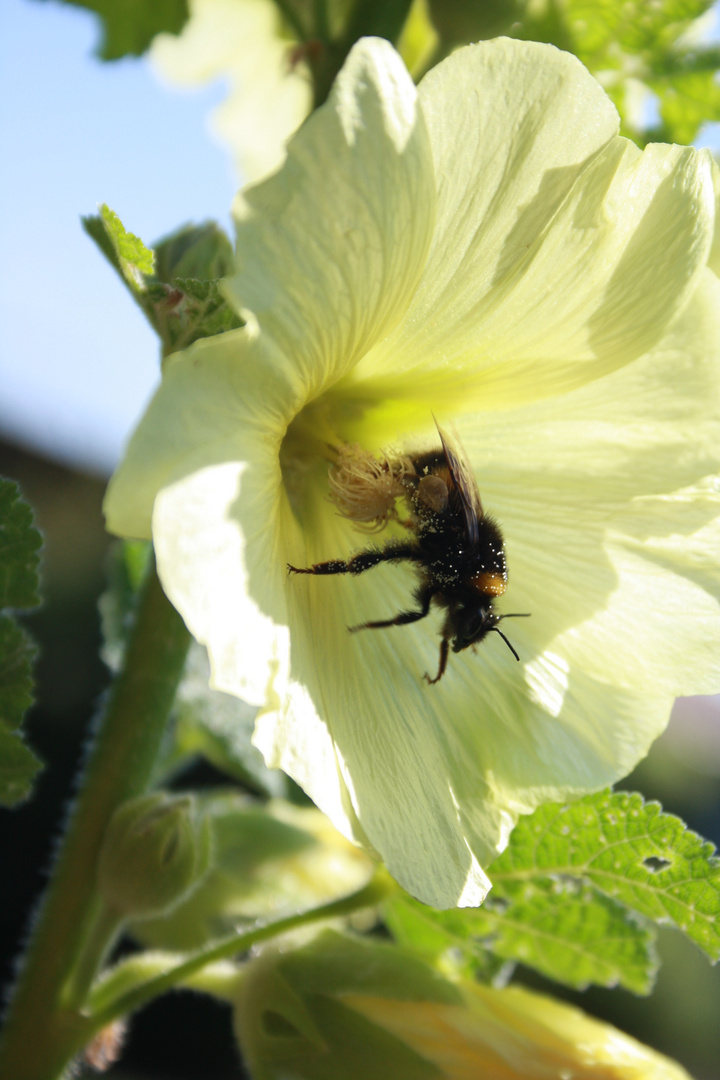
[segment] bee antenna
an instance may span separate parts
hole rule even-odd
[[[499,634],[508,647],[511,652],[515,658],[519,663],[520,657],[511,643],[508,639],[503,633],[497,626],[493,626],[491,629]]]

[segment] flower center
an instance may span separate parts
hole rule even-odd
[[[280,447],[280,463],[283,482],[293,513],[300,522],[304,521],[309,487],[321,484],[327,489],[328,483],[327,476],[329,467],[336,460],[339,447],[344,444],[343,428],[352,414],[356,420],[360,410],[356,407],[349,408],[346,401],[340,407],[337,400],[327,393],[307,403],[288,425]]]
[[[397,483],[409,466],[403,464],[402,456],[391,451],[388,457],[384,448],[405,440],[401,432],[413,431],[402,411],[393,410],[392,402],[379,401],[371,395],[351,394],[337,386],[308,402],[290,422],[282,439],[279,456],[284,487],[294,515],[301,524],[305,523],[310,488],[317,492],[319,484],[325,495],[330,495],[340,514],[373,531],[397,516],[391,508],[400,494]],[[330,479],[327,472],[334,466]],[[375,505],[379,499],[383,506]]]

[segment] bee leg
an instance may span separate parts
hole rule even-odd
[[[446,669],[449,650],[449,640],[445,638],[442,638],[440,648],[440,656],[439,669],[435,678],[431,679],[429,675],[425,673],[424,677],[428,684],[433,685],[439,682]]]
[[[383,562],[391,561],[412,560],[418,560],[418,548],[413,544],[403,544],[397,543],[387,545],[383,548],[365,550],[358,553],[347,560],[333,560],[316,564],[306,568],[298,568],[288,564],[288,571],[292,573],[323,575],[330,575],[348,573],[357,575]]]
[[[406,611],[400,613],[392,619],[364,623],[348,628],[352,633],[364,629],[375,629],[401,625],[407,625],[415,622],[427,616],[434,593],[432,589],[427,586],[418,590],[417,596],[422,608],[418,611]]]

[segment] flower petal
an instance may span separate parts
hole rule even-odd
[[[712,246],[708,260],[708,264],[719,277],[720,275],[720,167],[714,157],[712,160],[712,174],[715,197],[715,228]]]
[[[717,678],[720,635],[716,574],[718,429],[719,282],[697,266],[710,240],[709,171],[693,151],[655,148],[641,155],[613,136],[610,108],[576,63],[547,47],[506,43],[484,45],[443,67],[450,94],[481,80],[487,116],[473,97],[474,139],[444,138],[441,120],[457,123],[428,85],[441,222],[428,261],[436,199],[427,135],[411,85],[389,44],[370,41],[356,47],[330,102],[299,132],[282,173],[247,193],[238,209],[242,267],[228,287],[236,302],[251,309],[247,328],[198,343],[167,361],[163,382],[110,488],[106,504],[110,527],[125,535],[153,535],[161,581],[191,630],[209,648],[215,685],[263,706],[255,737],[269,764],[284,767],[347,835],[377,851],[404,888],[437,907],[479,903],[490,885],[482,867],[503,848],[517,815],[541,803],[601,787],[629,771],[666,722],[672,696],[705,688]],[[343,629],[409,609],[416,576],[405,566],[380,565],[365,576],[287,577],[286,568],[346,556],[359,543],[328,502],[323,424],[344,435],[352,404],[365,446],[382,423],[398,432],[452,400],[487,508],[500,519],[507,540],[510,586],[498,609],[533,616],[506,624],[523,662],[520,666],[496,634],[478,650],[453,655],[443,681],[428,687],[422,673],[438,671],[438,615],[413,625],[350,634]],[[574,150],[561,149],[562,115],[595,119],[596,130]],[[500,85],[524,134],[505,150],[498,133],[509,117]],[[427,268],[409,321],[406,313],[426,261]],[[659,271],[659,235],[670,254]],[[490,428],[480,416],[501,403]],[[539,405],[535,398],[570,390]]]
[[[720,494],[716,479],[720,449],[720,285],[708,271],[691,302],[664,341],[644,359],[557,401],[497,415],[491,427],[469,418],[459,421],[460,433],[473,461],[486,505],[501,521],[507,544],[510,581],[505,607],[533,612],[533,619],[513,626],[513,638],[534,640],[536,650],[558,652],[570,667],[609,684],[669,697],[713,691],[720,682],[720,643],[718,545],[720,538]]]
[[[121,536],[151,538],[151,518],[155,496],[161,488],[183,476],[216,463],[246,460],[242,451],[247,443],[258,446],[258,432],[269,432],[274,439],[273,452],[277,460],[277,447],[304,394],[304,387],[292,378],[292,370],[278,371],[265,344],[247,327],[195,342],[187,351],[172,355],[166,364],[162,381],[129,444],[124,459],[110,482],[103,506],[109,530]]]
[[[366,350],[394,326],[409,304],[431,240],[435,208],[434,178],[425,124],[417,106],[416,90],[400,58],[387,42],[368,38],[354,46],[326,105],[313,114],[289,145],[287,165],[273,178],[240,194],[235,205],[238,234],[238,273],[227,282],[228,297],[243,311],[249,310],[264,332],[303,375],[313,397],[352,367]]]
[[[466,715],[464,738],[471,757],[492,781],[494,799],[510,811],[533,806],[542,798],[559,799],[612,782],[628,772],[666,725],[675,695],[715,692],[720,684],[720,579],[716,556],[720,543],[720,494],[715,476],[720,449],[720,287],[710,273],[662,346],[641,361],[554,402],[499,414],[488,431],[478,419],[462,418],[457,426],[476,469],[485,505],[501,522],[507,546],[509,582],[501,610],[530,612],[532,618],[511,623],[506,630],[524,662],[524,690],[517,679],[478,674],[478,694],[497,714],[495,721],[470,722],[470,701],[457,702],[456,724]]]
[[[549,1080],[558,1076],[581,1080],[690,1080],[689,1074],[678,1064],[613,1027],[567,1004],[517,986],[499,990],[476,984],[461,984],[466,1006],[436,1002],[399,1001],[355,992],[344,995],[344,1002],[374,1023],[386,1029],[438,1067],[444,1080]]]
[[[168,362],[162,383],[133,438],[124,461],[110,483],[104,506],[109,530],[125,536],[153,536],[159,574],[165,590],[197,639],[209,646],[213,670],[231,668],[236,691],[253,703],[263,703],[272,688],[272,675],[287,668],[287,638],[284,596],[286,568],[283,556],[271,557],[279,535],[278,518],[284,513],[284,528],[291,533],[298,528],[284,500],[277,448],[303,389],[282,380],[268,360],[261,342],[243,329],[200,341]]]
[[[484,502],[502,523],[507,543],[510,582],[500,610],[532,613],[506,627],[522,658],[521,668],[497,638],[451,658],[447,674],[437,686],[425,686],[421,674],[437,670],[437,615],[415,625],[346,635],[341,628],[412,608],[413,572],[400,567],[383,565],[360,577],[290,579],[288,589],[293,678],[304,701],[282,714],[267,712],[258,726],[257,743],[271,761],[288,769],[324,808],[338,800],[337,774],[323,774],[312,757],[323,722],[334,745],[352,808],[343,828],[353,831],[352,815],[361,820],[364,836],[407,890],[436,906],[475,902],[487,885],[479,869],[502,849],[514,819],[544,801],[561,799],[606,786],[631,770],[666,724],[675,694],[713,690],[720,682],[720,618],[716,556],[720,518],[719,499],[703,478],[720,453],[717,400],[720,395],[720,308],[717,283],[710,274],[661,347],[641,361],[553,402],[500,413],[489,431],[476,416],[457,423],[476,469]],[[303,549],[288,556],[296,566],[346,555],[358,542],[320,499],[302,534]]]
[[[437,408],[472,409],[506,407],[578,386],[643,354],[657,342],[690,296],[706,259],[713,229],[714,203],[709,155],[687,148],[653,145],[641,154],[633,144],[616,136],[618,116],[602,89],[575,58],[542,44],[503,40],[462,49],[430,72],[418,89],[430,136],[438,187],[437,225],[426,268],[406,319],[353,373],[352,385],[370,379],[389,399],[421,394]]]
[[[291,685],[287,705],[265,711],[258,721],[255,740],[269,764],[286,768],[341,829],[377,852],[403,887],[435,906],[474,905],[483,899],[490,884],[477,859],[497,852],[498,836],[506,838],[512,821],[488,798],[482,842],[470,844],[460,821],[459,796],[453,791],[458,755],[463,753],[445,716],[447,696],[424,684],[423,671],[437,669],[438,641],[429,626],[349,633],[346,628],[370,619],[391,616],[412,604],[413,573],[387,564],[360,579],[345,577],[290,577],[287,591],[291,649]],[[328,508],[324,492],[318,488],[310,528],[304,529],[301,548],[293,550],[288,542],[288,560],[297,566],[345,553],[357,543],[347,525]],[[488,792],[483,777],[470,765],[477,798]],[[332,746],[339,771],[327,771]],[[334,816],[344,804],[343,821]]]

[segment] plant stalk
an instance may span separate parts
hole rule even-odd
[[[118,805],[147,790],[191,639],[182,620],[163,593],[153,564],[139,596],[134,625],[128,642],[123,668],[112,688],[98,722],[94,741],[55,867],[33,931],[7,1017],[0,1052],[0,1080],[53,1080],[62,1073],[86,1028],[92,1034],[92,1026],[72,998],[78,969],[89,970],[102,959],[88,954],[107,945],[93,933],[99,900],[96,889],[96,859],[106,826]]]

